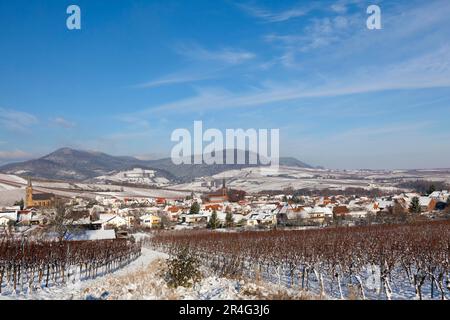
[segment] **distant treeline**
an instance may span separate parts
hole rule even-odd
[[[424,194],[430,194],[435,191],[448,190],[450,190],[450,185],[444,182],[440,181],[417,180],[415,181],[408,181],[397,184],[397,187],[407,189],[413,190],[419,193]]]

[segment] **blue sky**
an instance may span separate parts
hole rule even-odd
[[[450,2],[446,0],[416,1],[337,0],[331,1],[143,1],[126,0],[118,1],[96,0],[82,1],[2,1],[0,8],[0,163],[33,158],[65,146],[147,158],[168,155],[174,143],[170,141],[170,133],[177,128],[193,129],[193,120],[202,120],[205,128],[280,128],[280,154],[297,157],[303,161],[332,168],[425,168],[450,167]],[[66,28],[66,8],[71,4],[80,5],[82,15],[82,29],[71,31]],[[382,9],[382,30],[368,30],[366,8],[377,3]]]

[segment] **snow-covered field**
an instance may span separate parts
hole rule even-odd
[[[24,198],[25,193],[25,189],[16,188],[12,190],[0,190],[0,206],[10,206],[14,204],[17,201]]]
[[[278,172],[267,171],[260,168],[245,168],[241,170],[233,170],[224,172],[216,175],[211,178],[205,177],[194,182],[172,186],[174,188],[182,190],[208,191],[208,188],[203,186],[205,182],[212,179],[214,180],[227,179],[227,185],[231,188],[241,189],[251,193],[267,190],[282,190],[288,188],[300,189],[304,188],[319,189],[329,188],[332,189],[340,189],[348,187],[373,188],[373,187],[386,188],[391,188],[391,186],[378,185],[374,185],[374,181],[369,179],[364,179],[358,175],[321,169],[309,169],[285,167],[280,167]]]
[[[163,177],[159,177],[154,170],[136,168],[132,170],[118,172],[113,174],[96,177],[94,180],[100,182],[104,181],[108,181],[118,183],[129,183],[143,185],[152,185],[160,187],[169,185],[170,181]]]
[[[4,180],[12,182],[21,184],[25,184],[27,181],[24,179],[20,177],[15,175],[7,174],[0,173],[0,180]]]
[[[7,206],[11,205],[15,202],[23,198],[25,191],[23,186],[26,184],[26,180],[14,175],[0,173],[0,206]]]
[[[392,191],[398,189],[394,186],[400,181],[417,180],[423,179],[450,182],[450,170],[398,170],[394,171],[382,170],[345,170],[313,169],[293,167],[285,167],[281,166],[277,172],[270,171],[263,168],[246,168],[239,170],[231,170],[220,173],[210,177],[200,178],[193,182],[175,185],[170,187],[180,190],[192,190],[200,192],[212,191],[206,185],[213,180],[217,180],[226,179],[228,187],[245,190],[250,193],[268,190],[282,190],[286,188],[303,189],[301,188],[322,189],[342,189],[350,187],[356,187],[369,189],[376,188]]]
[[[154,188],[144,188],[97,183],[61,182],[33,180],[33,186],[35,191],[40,192],[52,193],[60,196],[69,198],[74,197],[94,198],[99,195],[107,195],[119,197],[152,197],[175,198],[183,198],[191,193],[187,191],[183,191]],[[25,198],[25,189],[27,181],[18,176],[2,174],[0,172],[0,206],[11,206],[15,201]]]

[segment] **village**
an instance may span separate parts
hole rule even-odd
[[[103,240],[130,237],[133,233],[160,230],[210,229],[224,231],[236,231],[280,228],[289,229],[300,229],[399,223],[429,220],[442,220],[450,218],[450,194],[448,190],[431,190],[426,194],[415,192],[408,192],[377,197],[343,194],[325,195],[297,195],[291,192],[280,192],[276,194],[248,194],[243,190],[236,190],[228,188],[224,179],[220,188],[213,192],[205,193],[192,192],[190,196],[175,198],[149,197],[135,197],[104,195],[89,199],[77,196],[70,198],[59,198],[53,194],[34,192],[31,179],[25,191],[24,200],[18,200],[14,206],[7,206],[0,208],[0,234],[17,238],[26,237],[40,237],[67,240]]]

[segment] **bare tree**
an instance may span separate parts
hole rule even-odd
[[[75,232],[80,227],[76,222],[85,217],[86,217],[86,212],[81,212],[73,211],[72,207],[66,205],[62,200],[58,199],[56,201],[54,210],[51,211],[46,214],[45,217],[47,221],[46,226],[46,231],[55,233],[59,241],[64,240],[67,234],[71,232]]]

